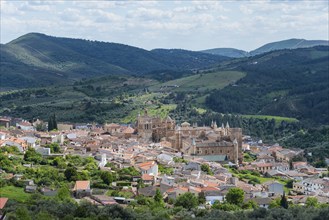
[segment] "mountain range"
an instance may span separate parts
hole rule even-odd
[[[251,56],[275,50],[284,49],[290,49],[302,47],[309,47],[317,45],[328,45],[328,41],[310,41],[299,39],[294,39],[267,44],[255,50],[248,52],[231,48],[220,48],[203,51],[191,51],[179,49],[155,49],[150,51],[143,49],[122,44],[68,38],[54,37],[39,33],[29,33],[18,38],[6,44],[0,44],[0,61],[1,69],[0,78],[1,90],[52,85],[69,84],[82,79],[96,77],[118,74],[138,75],[167,73],[177,72],[181,75],[186,71],[193,71],[203,69],[212,68],[224,61],[228,61],[233,58]]]
[[[252,56],[276,50],[304,48],[318,46],[329,46],[329,41],[321,40],[315,40],[295,39],[290,39],[286,40],[280,41],[266,44],[256,49],[249,52],[232,48],[218,48],[199,51],[202,52],[217,55],[225,56],[233,58],[238,58]]]
[[[75,39],[55,37],[37,33],[31,33],[20,37],[6,44],[2,44],[0,49],[1,55],[1,83],[2,87],[15,88],[42,86],[53,84],[69,83],[84,78],[89,78],[97,76],[119,74],[143,74],[154,71],[165,70],[171,70],[175,71],[196,69],[210,67],[222,61],[230,59],[231,58],[198,52],[177,49],[173,50],[158,50],[148,51],[143,49],[121,44]]]

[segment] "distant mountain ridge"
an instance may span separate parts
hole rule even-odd
[[[309,47],[320,46],[329,46],[329,41],[323,40],[314,40],[296,39],[291,39],[285,40],[269,43],[264,45],[256,49],[249,52],[246,51],[233,48],[217,48],[199,51],[206,53],[216,55],[220,55],[229,57],[234,58],[238,58],[252,56],[272,51],[276,50],[289,49],[305,48]]]
[[[296,39],[290,39],[286,40],[270,43],[264,45],[250,52],[251,55],[255,55],[272,51],[277,50],[286,49],[290,49],[305,48],[317,46],[329,46],[329,41],[321,40],[314,40]]]
[[[54,37],[38,33],[29,33],[18,38],[6,44],[2,44],[0,48],[1,56],[1,73],[0,77],[2,87],[10,87],[19,88],[71,82],[85,78],[113,74],[141,74],[161,70],[169,70],[178,71],[196,69],[209,67],[229,58],[217,55],[205,54],[205,53],[183,50],[171,50],[170,53],[165,50],[161,52],[157,51],[149,51],[139,48],[121,44],[58,37]]]
[[[246,51],[233,48],[215,48],[213,49],[203,50],[199,52],[202,52],[215,55],[220,55],[235,58],[239,58],[248,56],[250,54]]]

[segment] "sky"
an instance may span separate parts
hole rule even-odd
[[[328,0],[322,1],[283,0],[215,1],[109,1],[103,0],[85,1],[29,0],[31,1],[1,0],[0,42],[5,43],[31,32],[38,32],[53,36],[85,39],[126,44],[150,50],[156,48],[178,48],[192,50],[199,50],[224,47],[231,47],[248,51],[255,49],[267,43],[293,38],[301,38],[311,40],[329,40],[329,17]]]

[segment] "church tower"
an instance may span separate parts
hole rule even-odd
[[[239,152],[237,139],[235,138],[233,142],[234,152],[233,150],[234,154],[234,158],[233,156],[234,163],[238,166],[239,166],[239,159],[238,155],[239,156],[238,154]]]
[[[193,155],[196,155],[196,145],[195,138],[193,138],[192,141],[192,151]]]
[[[175,140],[176,144],[175,142],[176,148],[177,150],[181,150],[182,148],[182,139],[181,134],[182,136],[181,132],[181,128],[179,127],[178,127],[175,135],[176,137],[176,142]]]

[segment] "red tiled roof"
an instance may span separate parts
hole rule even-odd
[[[3,209],[6,204],[8,200],[8,198],[6,198],[2,197],[1,199],[0,197],[0,209]]]
[[[130,127],[127,127],[123,132],[126,134],[130,134],[134,133],[134,129]]]
[[[137,165],[140,169],[144,170],[148,170],[149,169],[155,165],[155,162],[153,161],[148,161]]]
[[[147,174],[143,174],[142,177],[143,180],[146,181],[153,181],[154,177],[151,175]]]
[[[85,190],[90,189],[90,181],[76,181],[76,183],[73,190]]]
[[[111,123],[109,124],[107,124],[106,127],[118,128],[121,126],[119,124]]]
[[[220,191],[218,188],[214,187],[204,187],[200,190],[205,191]]]
[[[273,164],[269,163],[257,163],[256,166],[259,167],[273,167]]]

